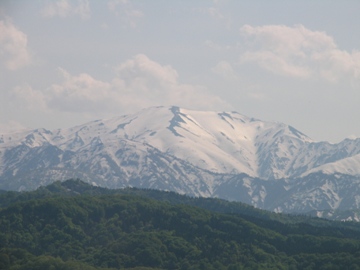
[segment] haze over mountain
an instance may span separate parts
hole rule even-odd
[[[0,135],[0,188],[16,190],[33,189],[56,180],[65,180],[71,178],[79,178],[92,184],[113,188],[131,186],[169,190],[196,196],[217,197],[246,202],[261,208],[280,212],[358,208],[360,201],[358,185],[360,181],[360,139],[346,139],[336,145],[326,142],[316,142],[294,128],[283,123],[267,122],[245,116],[235,112],[194,111],[174,107],[151,107],[134,114],[121,116],[105,120],[98,120],[67,129],[47,130],[43,129],[25,130]]]

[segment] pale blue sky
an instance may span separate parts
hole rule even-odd
[[[23,127],[52,129],[73,126],[90,120],[132,113],[145,107],[161,105],[177,105],[188,109],[209,110],[231,110],[263,120],[283,122],[292,125],[315,140],[337,142],[347,137],[360,137],[360,1],[255,1],[225,0],[211,1],[125,0],[93,1],[89,0],[33,1],[4,1],[0,1],[0,131]]]

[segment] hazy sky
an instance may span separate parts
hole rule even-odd
[[[293,1],[219,0],[145,0],[141,1],[121,0],[70,0],[50,1],[34,0],[12,1],[0,0],[0,132],[23,127],[54,129],[73,126],[92,120],[136,112],[143,108],[160,105],[175,105],[190,109],[226,111],[234,111],[263,120],[282,122],[291,125],[316,140],[338,142],[346,138],[360,137],[360,0]]]

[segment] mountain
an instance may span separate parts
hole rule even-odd
[[[263,121],[245,116],[235,112],[210,112],[186,110],[178,107],[152,107],[130,115],[126,115],[105,120],[98,120],[67,129],[49,130],[44,129],[28,130],[4,134],[0,134],[0,189],[13,190],[32,190],[55,181],[73,178],[78,178],[95,185],[111,188],[118,188],[130,186],[174,191],[183,194],[207,197],[216,197],[246,202],[258,207],[274,211],[283,212],[358,208],[360,201],[357,194],[360,178],[360,138],[353,140],[347,139],[337,144],[331,144],[327,142],[315,142],[293,127],[280,123]]]

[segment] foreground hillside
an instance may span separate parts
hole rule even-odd
[[[64,183],[58,182],[48,187],[27,193],[6,192],[0,195],[0,269],[65,269],[190,269],[359,269],[360,263],[360,226],[355,223],[339,223],[316,219],[278,215],[258,210],[248,206],[215,199],[197,199],[160,191],[130,189],[119,191],[103,189],[89,186],[79,181],[68,181]]]

